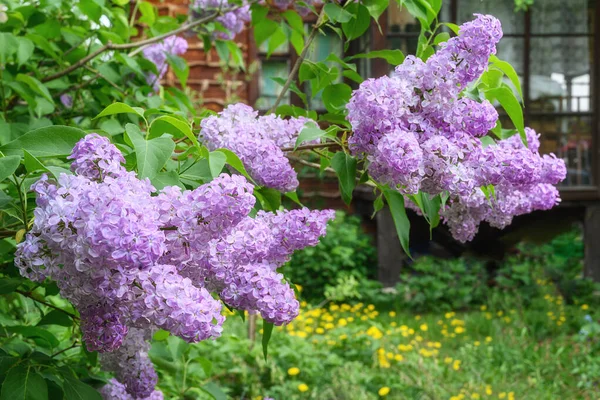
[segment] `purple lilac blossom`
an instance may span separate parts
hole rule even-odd
[[[215,31],[213,35],[218,39],[231,40],[244,29],[246,23],[248,23],[251,19],[250,5],[244,0],[242,6],[232,11],[227,12],[216,19],[228,32],[219,31]],[[236,5],[226,0],[195,0],[192,6],[192,15],[193,19],[197,19],[208,16],[217,11],[228,9]]]
[[[134,397],[127,392],[125,385],[113,378],[108,381],[108,383],[98,390],[104,400],[142,400],[138,397]],[[163,394],[160,390],[155,390],[144,400],[163,400],[164,398]]]
[[[146,74],[146,80],[148,84],[152,86],[156,93],[159,91],[160,85],[160,81],[165,74],[168,68],[167,60],[169,55],[182,55],[188,50],[188,44],[186,40],[180,37],[174,36],[170,36],[163,40],[162,42],[150,45],[143,49],[143,57],[155,64],[158,74],[158,75],[150,72]]]
[[[141,179],[123,167],[124,157],[109,140],[96,134],[89,134],[75,145],[71,155],[73,175],[61,174],[55,182],[44,175],[31,188],[37,194],[34,224],[22,243],[18,244],[15,262],[22,275],[36,281],[55,280],[62,296],[69,300],[80,312],[83,338],[88,350],[101,352],[104,367],[115,373],[116,380],[103,389],[107,398],[161,398],[162,393],[154,391],[157,377],[147,353],[152,332],[161,327],[191,343],[221,336],[224,318],[221,314],[222,303],[214,294],[230,305],[253,312],[260,312],[266,320],[278,324],[289,323],[298,313],[298,304],[293,291],[277,270],[295,250],[316,245],[333,215],[333,211],[311,211],[306,209],[274,213],[261,212],[254,218],[249,217],[254,205],[253,187],[243,176],[223,174],[191,191],[167,186],[158,194],[148,179]],[[287,145],[292,139],[284,134],[277,136],[277,127],[293,125],[298,122],[270,119],[268,123],[272,140]]]
[[[293,146],[298,135],[307,121],[304,117],[285,119],[272,115],[260,116],[253,108],[240,103],[229,106],[216,116],[212,116],[204,119],[201,124],[202,129],[199,138],[211,151],[220,148],[230,149],[238,155],[244,164],[248,172],[258,184],[286,192],[295,190],[299,183],[295,172],[282,149]]]
[[[63,94],[60,96],[60,100],[64,107],[68,108],[72,108],[73,106],[73,98],[71,95],[67,94]]]
[[[501,228],[509,224],[514,216],[542,209],[549,209],[560,201],[555,185],[566,177],[565,162],[553,155],[539,155],[539,137],[532,129],[526,128],[527,147],[518,135],[484,147],[478,138],[486,135],[497,123],[498,113],[488,100],[478,101],[461,96],[461,92],[486,70],[489,56],[496,53],[496,45],[502,36],[501,24],[495,17],[476,14],[476,19],[461,26],[457,36],[440,45],[439,50],[425,61],[409,55],[392,75],[365,81],[353,94],[347,107],[354,134],[349,139],[349,148],[354,155],[366,162],[371,177],[398,190],[404,194],[415,194],[420,191],[429,195],[446,194],[450,199],[439,213],[456,239],[462,241],[472,240],[482,220]],[[488,199],[480,187],[496,186],[495,197]],[[408,201],[409,207],[417,207]]]

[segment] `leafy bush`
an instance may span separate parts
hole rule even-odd
[[[341,211],[337,211],[335,220],[330,222],[327,234],[316,247],[307,248],[294,254],[291,260],[283,269],[284,273],[293,282],[301,284],[303,288],[303,295],[308,299],[319,299],[323,297],[326,286],[335,285],[340,274],[345,273],[351,274],[358,279],[372,278],[377,266],[376,250],[369,235],[363,232],[360,223],[360,218],[356,216],[350,216]]]
[[[406,307],[417,311],[459,309],[463,309],[473,304],[479,304],[484,301],[488,290],[487,282],[488,276],[482,262],[476,260],[456,259],[439,259],[428,256],[419,258],[410,266],[402,270],[401,280],[396,287],[400,297],[399,301]]]

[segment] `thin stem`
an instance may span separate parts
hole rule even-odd
[[[293,147],[282,148],[282,151],[287,152],[293,151],[308,150],[319,148],[326,148],[331,147],[338,146],[342,147],[338,143],[334,142],[326,142],[328,143],[311,144],[299,146],[295,148]]]
[[[22,291],[20,290],[15,290],[15,292],[20,294],[48,307],[52,308],[56,310],[64,313],[74,320],[78,320],[80,319],[76,315],[47,302],[36,298],[31,295],[31,293]]]
[[[55,353],[50,357],[53,358],[69,350],[74,348],[79,347],[79,344],[76,340],[72,345]]]
[[[276,100],[272,107],[268,110],[267,114],[273,113],[276,109],[282,100],[294,80],[297,73],[300,67],[308,52],[310,46],[312,42],[316,36],[321,25],[325,14],[325,8],[324,6],[306,42],[304,47],[295,63],[289,76]]]
[[[42,82],[52,81],[70,73],[75,70],[83,66],[99,55],[109,50],[125,50],[134,49],[159,42],[171,36],[177,35],[198,26],[213,20],[225,13],[230,12],[242,7],[242,5],[239,5],[220,12],[216,12],[208,16],[189,23],[187,23],[176,29],[161,35],[144,40],[131,43],[119,44],[114,44],[110,41],[74,64],[63,70],[42,79]],[[137,54],[135,50],[128,54],[130,56]]]
[[[303,165],[321,170],[321,165],[319,164],[307,161],[301,158],[290,155],[286,155],[287,158],[293,161]],[[377,187],[373,182],[369,181],[365,182],[362,183],[362,184],[373,187]],[[336,171],[330,167],[326,167],[323,171],[330,172],[336,174]],[[360,179],[357,175],[356,179],[357,183]]]
[[[129,23],[129,27],[132,28],[134,27],[135,19],[139,7],[140,1],[141,0],[136,0],[131,16]]]
[[[27,211],[27,206],[26,197],[23,196],[22,189],[22,182],[20,182],[15,174],[12,175],[14,180],[13,184],[16,186],[18,193],[21,207],[21,211],[23,216],[23,221],[24,227],[27,231],[28,226]]]

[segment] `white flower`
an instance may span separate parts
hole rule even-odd
[[[0,23],[4,23],[7,22],[8,18],[8,16],[6,12],[8,11],[8,7],[5,5],[0,4]]]

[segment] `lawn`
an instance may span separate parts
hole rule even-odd
[[[598,399],[600,376],[600,360],[596,358],[599,326],[588,304],[566,304],[552,283],[539,278],[534,283],[541,295],[523,307],[524,301],[496,290],[486,303],[468,312],[453,311],[416,314],[359,302],[352,304],[329,304],[316,308],[303,301],[301,314],[291,325],[274,329],[269,345],[267,362],[263,357],[260,329],[255,343],[248,339],[246,323],[238,315],[229,315],[223,338],[190,346],[176,338],[159,335],[152,352],[153,360],[161,367],[161,387],[167,398],[203,398],[199,385],[219,396],[236,399],[317,399],[321,400],[404,399]]]

